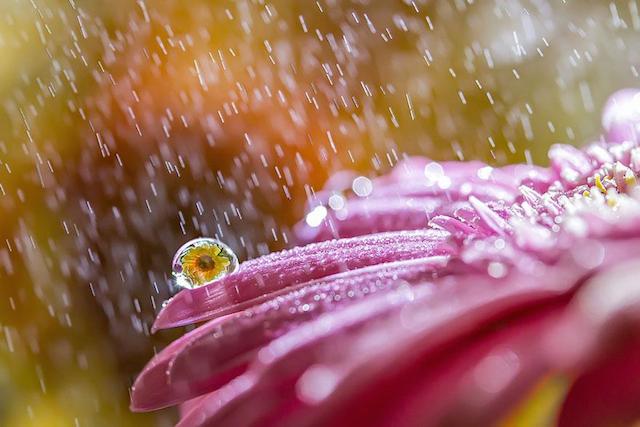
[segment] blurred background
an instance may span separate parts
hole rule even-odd
[[[529,0],[302,0],[154,0],[1,0],[0,5],[0,426],[169,426],[177,419],[173,410],[133,415],[128,409],[130,383],[151,356],[184,330],[149,334],[155,313],[167,298],[171,257],[180,245],[193,237],[214,236],[230,244],[242,261],[295,243],[290,227],[303,216],[306,200],[335,172],[349,168],[369,177],[386,172],[405,155],[421,155],[439,159],[481,159],[495,166],[516,161],[545,163],[548,145],[559,142],[579,145],[600,137],[600,109],[607,96],[618,88],[640,85],[640,18],[637,0]]]

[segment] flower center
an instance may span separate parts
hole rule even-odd
[[[197,258],[196,265],[200,270],[207,271],[213,270],[216,266],[216,264],[214,260],[211,256],[207,255],[203,255]]]

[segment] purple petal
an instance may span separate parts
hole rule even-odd
[[[569,186],[574,186],[585,181],[588,176],[591,175],[595,168],[594,164],[588,156],[577,148],[568,145],[560,144],[553,145],[549,152],[549,157],[551,161],[551,166],[565,184]]]
[[[185,335],[154,358],[137,379],[133,393],[134,407],[139,410],[147,410],[168,406],[217,388],[231,378],[230,372],[236,372],[244,367],[249,357],[264,344],[284,334],[298,325],[314,318],[327,311],[335,310],[371,296],[432,277],[446,266],[447,257],[433,257],[383,264],[338,274],[286,289],[287,293],[280,295],[270,295],[271,299],[255,307],[220,318],[215,319]]]
[[[418,258],[427,256],[451,254],[454,249],[447,241],[449,233],[434,230],[386,233],[351,239],[323,242],[276,253],[243,263],[238,271],[208,285],[192,290],[182,291],[169,301],[159,314],[154,325],[154,329],[168,328],[203,321],[247,307],[256,303],[257,299],[278,290],[311,280],[346,271],[386,262]]]
[[[499,286],[502,282],[490,281],[474,275],[461,279],[451,278],[451,282],[440,296],[414,294],[399,290],[395,301],[383,296],[334,313],[295,330],[265,347],[259,354],[260,364],[247,373],[247,378],[253,378],[254,384],[229,400],[222,408],[209,405],[220,397],[212,394],[182,420],[180,426],[192,426],[210,423],[226,423],[233,422],[246,425],[244,411],[233,411],[234,407],[255,407],[261,396],[277,394],[281,404],[288,405],[297,401],[298,408],[290,416],[296,416],[297,423],[306,418],[330,414],[342,403],[358,401],[357,394],[368,390],[379,390],[366,382],[380,377],[381,371],[393,372],[405,367],[401,372],[410,372],[410,366],[455,339],[463,339],[465,335],[479,327],[517,309],[566,292],[570,289],[562,285],[570,272],[557,272],[557,280],[549,281],[543,288],[537,285],[538,281],[530,277],[512,277],[510,283],[518,286]],[[322,401],[323,408],[300,406],[296,386],[308,369],[318,364],[331,365],[337,363],[336,389]],[[261,416],[253,421],[261,424],[270,418],[272,411],[277,412],[279,421],[285,423],[285,414],[275,401],[263,413],[251,411],[250,417]]]
[[[587,425],[597,427],[631,425],[640,418],[640,358],[640,339],[636,333],[634,338],[627,337],[626,342],[608,356],[591,367],[576,380],[571,387],[561,409],[558,421],[558,427],[575,427]]]
[[[300,223],[295,231],[299,239],[304,242],[322,241],[335,238],[353,237],[373,233],[390,231],[413,230],[427,227],[429,219],[437,215],[451,215],[463,202],[452,202],[444,201],[438,198],[426,197],[415,198],[393,197],[394,198],[352,199],[347,201],[344,207],[337,211],[330,210],[326,220],[317,226],[313,227],[305,223]]]
[[[602,124],[605,131],[607,141],[616,142],[630,141],[635,142],[639,141],[640,131],[640,91],[636,89],[623,89],[613,94],[607,102],[604,108],[602,118]]]

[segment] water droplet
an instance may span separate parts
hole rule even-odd
[[[175,283],[178,288],[190,289],[194,289],[219,279],[237,270],[239,265],[237,257],[233,251],[227,245],[216,239],[208,238],[197,238],[186,243],[179,249],[174,257],[172,264],[172,273],[175,279]]]
[[[443,167],[439,164],[435,162],[431,162],[425,166],[424,174],[427,179],[427,185],[431,186],[437,183],[444,175],[444,171]]]
[[[477,175],[478,177],[483,180],[488,180],[491,176],[493,171],[493,167],[487,166],[479,169],[478,168]]]
[[[503,263],[497,262],[491,262],[488,266],[488,274],[492,277],[497,279],[505,277],[507,273],[507,269],[505,265]]]
[[[311,211],[306,215],[305,220],[307,224],[311,227],[318,227],[326,217],[328,213],[326,207],[322,206],[317,206]]]
[[[329,206],[335,211],[342,210],[345,206],[346,199],[340,194],[334,194],[329,197],[328,202]]]
[[[362,197],[367,197],[372,193],[373,189],[373,185],[372,181],[368,178],[364,176],[360,176],[355,178],[352,184],[352,189],[357,196]]]

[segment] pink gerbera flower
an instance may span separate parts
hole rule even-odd
[[[561,144],[550,149],[551,168],[521,165],[493,168],[479,162],[437,162],[416,158],[403,161],[389,175],[370,181],[361,179],[355,196],[346,197],[340,179],[319,195],[306,220],[297,229],[301,240],[317,242],[246,262],[235,272],[205,286],[177,294],[159,314],[154,329],[206,322],[161,351],[140,374],[132,390],[132,409],[149,410],[182,403],[180,426],[321,426],[357,425],[378,426],[489,425],[527,420],[532,425],[600,426],[623,425],[640,420],[640,187],[636,182],[640,169],[639,127],[640,96],[635,90],[616,93],[605,107],[603,120],[608,141],[595,143],[581,150]]]

